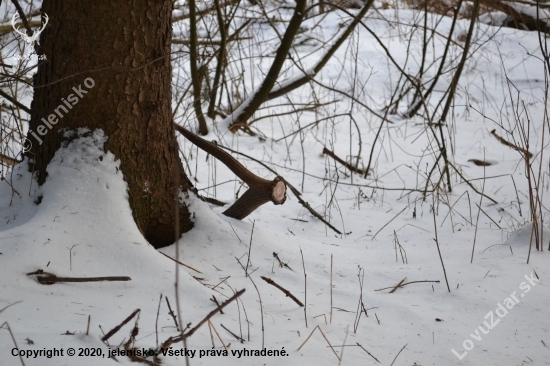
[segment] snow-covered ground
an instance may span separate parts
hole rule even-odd
[[[373,174],[366,178],[349,172],[321,152],[325,146],[344,158],[359,154],[365,166],[381,120],[357,104],[352,105],[339,94],[323,94],[325,100],[340,100],[325,107],[323,113],[266,118],[254,124],[266,139],[231,134],[220,123],[208,137],[269,165],[302,192],[302,198],[344,234],[340,236],[308,213],[291,193],[283,206],[264,205],[242,222],[222,216],[223,208],[209,205],[192,197],[188,200],[196,226],[179,240],[179,260],[194,269],[179,266],[179,310],[182,324],[194,326],[216,307],[212,295],[221,303],[243,288],[247,291],[210,320],[186,341],[191,365],[376,365],[436,365],[550,365],[549,303],[550,253],[533,250],[527,265],[531,232],[527,180],[521,154],[499,143],[489,131],[511,139],[503,130],[515,127],[514,110],[526,125],[530,120],[530,151],[542,154],[540,193],[545,211],[548,206],[548,148],[548,125],[544,123],[544,70],[541,62],[527,53],[540,56],[538,34],[479,24],[473,47],[477,53],[467,62],[445,130],[452,153],[452,161],[478,190],[498,202],[483,198],[453,172],[451,193],[441,190],[422,199],[426,176],[434,162],[434,142],[423,118],[388,117],[374,150]],[[175,286],[177,264],[151,247],[142,237],[133,220],[126,193],[126,185],[112,154],[103,152],[104,135],[96,130],[59,151],[48,168],[48,180],[39,188],[23,162],[0,185],[0,326],[0,365],[21,365],[14,349],[33,351],[63,349],[64,356],[24,358],[25,365],[93,365],[114,364],[101,337],[139,308],[139,330],[134,347],[148,350],[178,334],[164,296],[178,313]],[[399,76],[382,49],[366,29],[359,28],[317,79],[323,83],[348,91],[382,115]],[[398,63],[412,74],[420,62],[421,33],[409,35],[423,19],[417,11],[388,9],[369,13],[366,22],[386,45]],[[231,203],[240,184],[229,170],[180,140],[200,192]],[[130,276],[132,281],[40,285],[30,273],[39,269],[65,277]],[[440,34],[426,56],[431,61],[440,56],[452,19],[433,16],[428,21]],[[333,13],[312,31],[314,37],[329,37],[337,31],[342,14]],[[113,350],[128,339],[136,319],[132,320],[108,340]],[[233,155],[259,175],[273,179],[273,174],[256,162],[239,155]],[[285,351],[285,356],[246,356],[232,351],[263,349]],[[430,104],[436,106],[453,75],[450,71],[439,83]],[[306,311],[283,293],[260,278],[268,277],[304,302]],[[295,104],[311,98],[311,89],[303,88],[290,95]],[[185,356],[159,356],[165,365],[184,364]],[[318,119],[351,111],[356,123],[346,114],[297,131]],[[104,356],[78,356],[80,348],[95,349]],[[455,40],[468,28],[469,20],[458,21]],[[320,51],[302,59],[305,69],[318,59]],[[314,43],[297,49],[305,55],[317,49]],[[470,158],[494,162],[486,167],[474,165]],[[159,251],[175,258],[175,244]],[[404,279],[417,282],[389,292]],[[451,50],[452,58],[460,55],[459,41]],[[550,231],[544,230],[543,240],[548,249]],[[268,114],[289,109],[275,107],[261,113]],[[116,357],[121,364],[132,363],[127,356]],[[524,100],[528,115],[515,105]],[[66,355],[70,348],[76,350],[75,357]],[[289,267],[281,267],[273,253]],[[406,101],[400,104],[400,112],[406,111]],[[244,339],[242,343],[224,328]],[[425,76],[432,77],[437,64]],[[434,183],[442,173],[436,169]],[[184,348],[180,342],[172,350]],[[547,210],[542,220],[549,221]]]

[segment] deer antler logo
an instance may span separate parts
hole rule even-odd
[[[27,32],[24,32],[20,31],[16,24],[17,20],[21,19],[20,18],[18,12],[15,12],[12,19],[12,26],[15,31],[16,32],[23,38],[24,42],[28,44],[29,45],[33,45],[38,39],[38,38],[46,26],[48,22],[49,19],[46,13],[43,14],[43,19],[41,27],[38,29],[34,30],[32,35],[30,36],[25,33]]]

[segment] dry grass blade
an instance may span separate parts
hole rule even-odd
[[[389,293],[394,293],[397,289],[398,288],[404,283],[407,278],[406,276],[405,278],[404,278],[394,287],[393,288]]]
[[[400,354],[405,348],[408,344],[406,344],[398,353],[392,362],[390,366],[394,366],[393,365],[395,362],[397,358]]]
[[[18,301],[14,303],[8,305],[1,309],[0,308],[0,313],[1,313],[5,310],[12,306],[22,302],[22,300]]]
[[[16,340],[14,336],[8,323],[9,322],[4,322],[1,326],[0,324],[0,329],[5,328],[3,329],[7,329],[10,334],[11,337],[14,345],[15,347],[15,349],[19,350],[19,348],[16,342]],[[19,358],[22,365],[25,366],[25,364],[21,355],[19,353]],[[6,326],[6,328],[3,327]]]
[[[298,351],[304,346],[311,337],[317,328],[319,330],[329,346],[339,361],[340,361],[340,358],[327,338],[322,330],[318,324],[312,331],[305,341],[302,344],[297,350]]]
[[[217,331],[213,324],[209,319],[208,322],[208,323],[211,328],[212,329],[213,329],[216,335],[222,344],[225,350],[227,351],[228,348]]]
[[[202,274],[203,273],[199,271],[190,266],[185,264],[180,261],[173,258],[165,254],[166,253],[158,252],[161,254],[177,263],[198,273]]]

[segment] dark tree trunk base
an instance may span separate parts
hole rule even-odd
[[[64,128],[71,131],[84,126],[91,130],[102,129],[108,138],[105,149],[112,152],[120,162],[120,168],[128,185],[129,202],[138,228],[152,245],[158,248],[172,244],[175,240],[175,225],[181,233],[193,227],[186,207],[182,203],[177,226],[175,205],[179,204],[175,198],[178,189],[185,193],[191,186],[183,170],[172,127],[170,43],[172,34],[171,21],[172,1],[160,0],[147,2],[126,0],[114,1],[83,1],[44,0],[42,10],[50,16],[48,25],[42,34],[38,53],[46,55],[47,61],[40,63],[34,81],[35,91],[31,109],[29,140],[36,141],[33,133],[43,140],[42,144],[35,143],[27,155],[35,161],[31,169],[36,172],[40,185],[45,182],[47,165],[66,139],[58,132]],[[44,121],[49,121],[49,116],[57,122],[46,125]]]

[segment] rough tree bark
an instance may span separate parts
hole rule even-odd
[[[160,247],[173,243],[175,238],[175,196],[177,184],[184,193],[191,187],[182,167],[172,126],[170,43],[172,34],[171,25],[172,2],[168,0],[67,1],[59,0],[44,0],[42,9],[49,17],[49,23],[42,34],[38,53],[47,55],[47,61],[40,63],[34,81],[34,97],[31,107],[30,130],[42,140],[41,145],[30,132],[28,138],[34,143],[27,155],[35,162],[30,168],[35,172],[41,185],[47,178],[46,168],[56,151],[66,139],[59,131],[64,128],[73,130],[80,127],[101,128],[109,138],[104,149],[112,152],[120,161],[120,168],[128,185],[129,202],[138,228],[153,246]],[[192,227],[187,208],[181,204],[179,230],[184,232]],[[45,123],[50,115],[54,115],[53,122]]]

